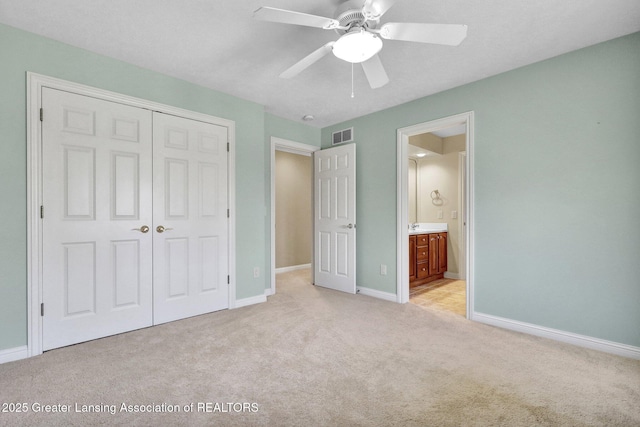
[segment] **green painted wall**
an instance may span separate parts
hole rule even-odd
[[[271,267],[270,263],[271,239],[270,231],[271,229],[271,213],[270,209],[271,197],[270,178],[271,174],[270,157],[271,137],[276,137],[292,141],[320,147],[321,139],[321,130],[301,123],[288,120],[267,113],[265,116],[265,168],[266,172],[265,185],[265,192],[268,196],[267,209],[267,213],[265,219],[266,238],[265,251],[267,255],[267,265],[265,271],[265,287],[270,288]]]
[[[264,184],[266,174],[265,161],[268,151],[265,146],[265,116],[263,106],[115,60],[0,24],[0,201],[0,219],[3,225],[0,242],[0,350],[25,345],[27,338],[27,321],[26,194],[26,72],[30,71],[191,110],[233,120],[236,124],[236,145],[237,297],[241,299],[263,294],[265,286],[265,277],[253,278],[253,268],[257,266],[264,272],[269,258],[267,252],[254,249],[265,245],[265,215],[267,199]]]
[[[292,141],[320,147],[321,139],[321,129],[307,125],[303,123],[289,120],[267,113],[265,115],[265,142],[270,148],[270,139],[272,136]]]
[[[396,129],[472,110],[475,111],[475,307],[478,312],[640,347],[640,108],[640,32],[577,51],[337,125],[322,130],[322,147],[330,146],[331,131],[353,126],[358,146],[357,175],[357,222],[358,226],[357,279],[359,286],[396,293]],[[389,265],[388,276],[379,275],[379,264]]]

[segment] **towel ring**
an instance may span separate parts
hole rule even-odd
[[[432,204],[436,206],[442,206],[443,204],[443,200],[441,199],[439,191],[436,189],[437,190],[433,190],[430,195],[432,200]]]

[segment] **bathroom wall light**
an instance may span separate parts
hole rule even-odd
[[[419,153],[417,153],[416,156],[420,158],[425,157],[427,154],[423,152]]]
[[[335,56],[345,61],[353,63],[360,63],[369,59],[378,53],[381,49],[383,44],[381,38],[367,31],[361,29],[344,34],[333,45],[332,51]]]

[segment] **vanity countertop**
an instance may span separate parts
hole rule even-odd
[[[448,230],[448,223],[418,223],[418,226],[414,229],[409,228],[409,235],[426,234],[430,233],[447,232]]]

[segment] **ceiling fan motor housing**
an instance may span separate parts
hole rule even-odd
[[[347,30],[339,29],[334,30],[339,34],[342,35],[355,29],[364,28],[375,28],[377,25],[377,21],[367,21],[362,11],[362,0],[349,0],[341,5],[336,11],[335,18],[339,22],[339,26],[348,28]]]

